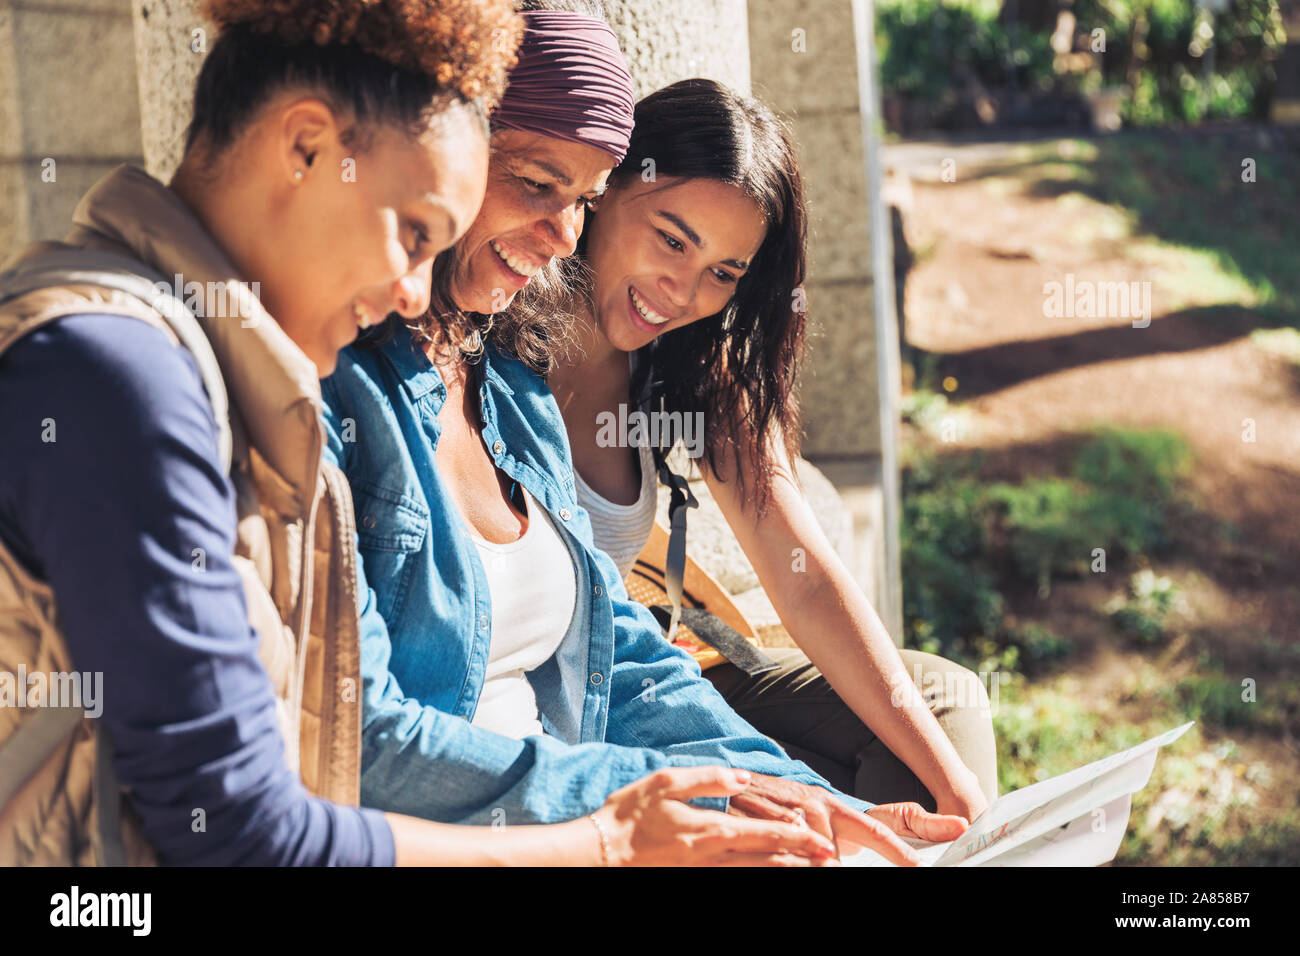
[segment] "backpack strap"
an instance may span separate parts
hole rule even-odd
[[[671,603],[671,614],[666,630],[666,638],[670,643],[674,640],[681,616],[686,562],[687,509],[700,507],[685,477],[676,474],[668,465],[665,450],[659,445],[651,445],[651,452],[659,481],[672,491],[668,510],[670,529],[664,572],[664,586]],[[634,405],[640,411],[650,414],[653,393],[652,368],[646,368],[639,393],[635,397]],[[634,386],[637,379],[640,363],[650,364],[653,355],[634,352],[630,354],[630,375]],[[660,396],[661,410],[664,399]]]
[[[84,711],[78,708],[40,707],[23,722],[0,747],[0,809],[4,808],[12,797],[45,762],[83,719]],[[20,688],[18,692],[26,694],[26,688]]]
[[[39,289],[62,286],[85,285],[105,287],[130,294],[158,313],[196,361],[205,391],[211,404],[218,433],[218,453],[224,472],[230,472],[232,445],[228,395],[218,362],[207,337],[194,314],[171,290],[171,283],[151,266],[137,260],[111,252],[74,247],[66,247],[31,258],[0,274],[0,304]],[[0,350],[10,343],[0,341]],[[48,321],[62,316],[50,315]]]

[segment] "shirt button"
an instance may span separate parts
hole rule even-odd
[[[504,446],[502,440],[496,440],[492,446],[492,450],[495,455],[500,455],[503,450]]]
[[[362,520],[362,525],[368,529],[374,529],[376,522],[373,515],[365,515]]]
[[[479,621],[479,625],[481,629],[487,629],[489,622],[487,615],[480,615]]]
[[[593,685],[598,685],[602,683],[603,679],[602,675],[598,672],[591,674],[590,680]]]
[[[569,510],[565,508],[561,508],[558,513],[560,517],[563,521],[569,521],[571,517],[571,514]]]
[[[600,585],[596,585],[593,590],[596,597],[602,596],[603,590]]]

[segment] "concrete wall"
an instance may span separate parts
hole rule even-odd
[[[5,259],[34,239],[61,238],[68,230],[72,211],[83,194],[119,162],[141,162],[141,140],[129,0],[0,0],[0,259]]]
[[[143,120],[141,134],[146,169],[156,178],[167,183],[179,164],[183,151],[185,132],[192,114],[193,92],[204,54],[216,36],[215,29],[199,15],[199,0],[137,0],[132,7],[135,35],[135,65],[138,72],[138,100]]]
[[[877,455],[881,448],[877,388],[872,253],[868,214],[867,176],[859,107],[856,48],[849,0],[822,0],[812,5],[801,0],[749,0],[749,29],[755,94],[791,122],[799,144],[811,214],[810,273],[806,286],[810,325],[809,362],[800,388],[807,421],[806,452],[813,455]]]
[[[878,98],[873,61],[872,8],[866,0],[749,0],[748,15],[753,92],[789,121],[799,144],[811,219],[809,278],[806,285],[810,327],[809,354],[799,390],[806,424],[804,451],[836,485],[853,515],[857,577],[896,639],[902,635],[897,527],[898,501],[895,422],[899,398],[897,334],[894,321],[890,245],[880,198]]]
[[[682,78],[701,77],[712,79],[745,93],[750,93],[751,60],[746,26],[747,0],[605,0],[609,19],[617,34],[635,84],[637,99]]]

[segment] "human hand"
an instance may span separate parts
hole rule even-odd
[[[919,865],[920,859],[899,835],[926,840],[952,840],[967,828],[966,821],[954,816],[931,814],[917,804],[891,804],[873,808],[869,815],[850,808],[824,788],[761,774],[753,774],[750,786],[729,800],[731,813],[749,818],[782,821],[796,825],[803,823],[814,831],[835,842],[841,854],[853,853],[863,848],[870,849],[897,865]],[[933,836],[917,835],[921,831]]]
[[[611,794],[604,806],[593,814],[608,842],[608,862],[612,865],[669,866],[695,865],[792,866],[836,865],[835,847],[828,838],[801,825],[771,820],[741,818],[689,806],[685,801],[699,797],[735,796],[752,784],[753,773],[721,767],[666,768]]]
[[[932,843],[954,841],[965,832],[969,825],[965,819],[959,816],[932,813],[914,802],[877,805],[867,811],[867,815],[885,824],[891,831],[900,836]]]
[[[960,816],[971,824],[988,808],[989,804],[974,773],[963,765],[957,775],[948,777],[948,789],[937,796],[936,809],[939,814]]]

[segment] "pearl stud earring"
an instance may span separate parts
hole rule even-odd
[[[353,309],[355,315],[361,328],[366,330],[371,325],[370,320],[367,315],[365,307],[359,302],[354,302]]]
[[[302,181],[304,176],[304,172],[300,169],[294,171],[293,176],[296,181]]]

